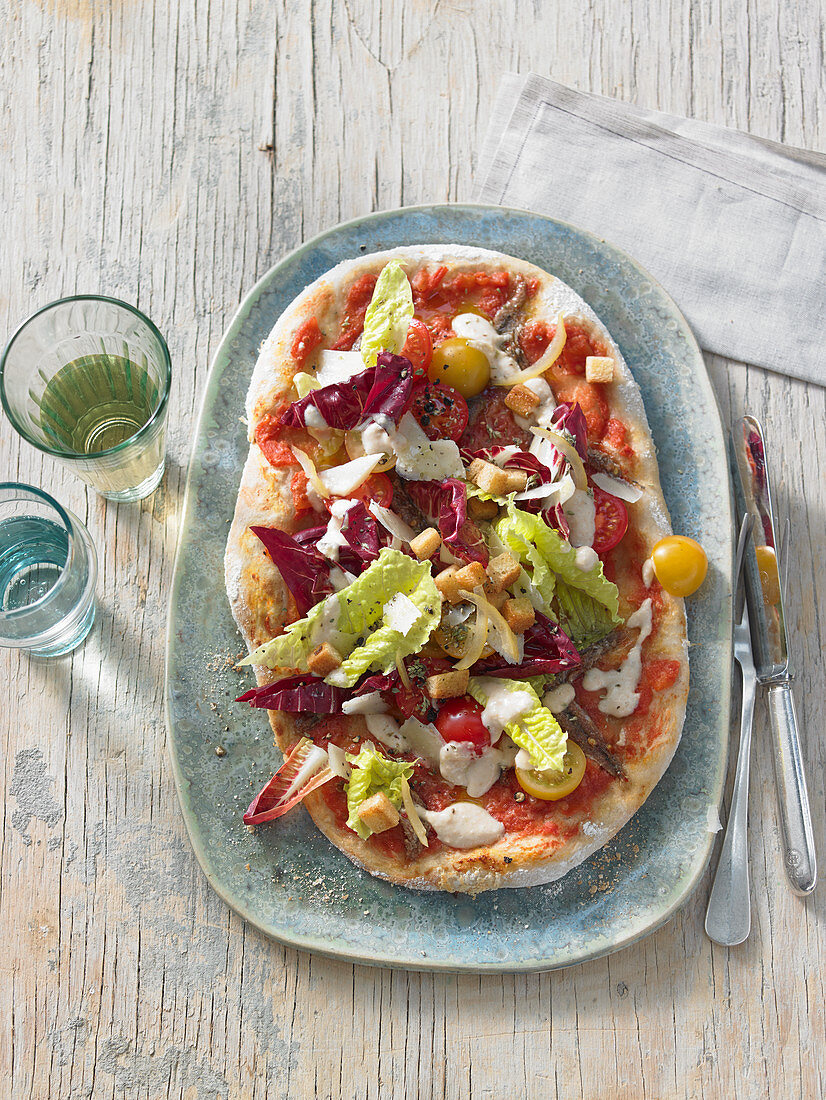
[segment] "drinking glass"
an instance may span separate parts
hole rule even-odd
[[[0,484],[0,646],[24,649],[37,656],[55,656],[70,652],[84,640],[93,624],[95,612],[94,596],[97,571],[96,551],[86,528],[77,517],[40,489],[23,484],[4,482]]]
[[[23,323],[11,338],[0,360],[0,399],[13,426],[31,445],[59,459],[103,496],[114,501],[136,501],[148,495],[158,486],[164,471],[165,426],[172,367],[167,346],[157,327],[134,307],[111,298],[83,295],[65,298],[45,306]]]

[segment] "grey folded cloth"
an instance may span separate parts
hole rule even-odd
[[[501,84],[479,161],[478,201],[535,211],[577,225],[625,249],[662,283],[684,312],[703,349],[826,386],[826,156],[773,143],[737,131],[644,109],[608,98],[584,94],[532,74],[526,77],[508,75]]]

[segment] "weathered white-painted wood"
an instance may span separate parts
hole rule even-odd
[[[730,951],[710,945],[701,928],[708,882],[670,926],[618,955],[553,975],[475,978],[384,972],[296,954],[247,929],[211,892],[189,851],[165,754],[162,694],[164,624],[188,447],[211,353],[240,297],[275,259],[317,231],[375,208],[472,196],[475,156],[501,71],[530,68],[572,85],[817,149],[826,135],[822,5],[754,1],[561,0],[556,4],[487,0],[181,0],[147,5],[131,0],[7,0],[0,54],[0,203],[6,236],[0,255],[0,314],[5,332],[44,301],[77,290],[99,289],[137,302],[168,334],[175,364],[168,476],[154,497],[138,506],[109,506],[0,426],[0,474],[46,486],[86,520],[101,552],[100,618],[87,645],[69,660],[44,666],[3,651],[3,781],[0,1095],[12,1097],[179,1098],[368,1097],[813,1097],[825,1095],[824,887],[806,903],[788,893],[780,870],[765,714],[759,714],[753,774],[752,854],[755,918],[749,943]],[[780,512],[792,518],[790,601],[817,840],[825,860],[823,727],[826,497],[826,393],[740,364],[709,362],[726,420],[747,407],[762,417],[774,447]]]

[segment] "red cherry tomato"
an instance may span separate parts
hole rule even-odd
[[[469,415],[467,402],[455,389],[439,383],[416,385],[412,395],[411,410],[430,440],[449,439],[456,441],[461,437],[467,425]]]
[[[595,509],[595,535],[593,548],[598,555],[602,556],[614,548],[621,540],[625,534],[628,526],[628,514],[624,503],[618,498],[593,485]]]
[[[472,744],[478,756],[491,744],[489,732],[480,719],[483,707],[469,696],[465,696],[449,699],[441,708],[435,722],[436,728],[445,742],[464,742]]]
[[[367,505],[371,500],[384,507],[390,507],[393,497],[393,487],[391,481],[384,473],[373,473],[355,490],[347,498],[362,501]]]
[[[414,369],[414,377],[426,378],[428,369],[432,358],[433,346],[430,332],[424,322],[414,318],[410,323],[405,343],[400,354],[410,361]]]

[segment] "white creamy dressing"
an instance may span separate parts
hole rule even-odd
[[[585,674],[582,682],[585,689],[589,691],[605,690],[605,694],[598,704],[601,712],[616,717],[628,717],[635,711],[640,697],[636,690],[642,670],[641,651],[643,643],[652,631],[652,602],[649,597],[627,620],[626,627],[639,629],[639,633],[635,644],[618,670],[604,671],[594,668],[588,670]]]
[[[363,715],[372,714],[384,714],[388,711],[386,704],[382,697],[380,692],[376,691],[345,700],[342,704],[342,714],[359,714]]]
[[[643,564],[641,572],[643,583],[647,589],[653,584],[655,577],[654,563],[652,559],[648,557]]]
[[[304,761],[295,775],[290,785],[282,797],[283,802],[303,787],[304,783],[317,773],[328,763],[328,753],[323,749],[315,745],[310,748]]]
[[[420,815],[435,831],[439,839],[449,847],[467,849],[494,843],[504,834],[505,826],[482,807],[472,802],[456,802],[440,811],[420,810]]]
[[[309,405],[304,412],[304,422],[306,427],[318,430],[329,429],[329,426],[320,411],[314,405]]]
[[[406,740],[400,733],[398,723],[389,715],[372,713],[364,716],[369,733],[387,747],[398,752],[409,752],[409,746]]]
[[[490,733],[491,743],[495,745],[507,725],[532,710],[535,704],[531,694],[525,691],[509,690],[505,682],[494,677],[481,677],[480,688],[487,699],[480,719]]]
[[[504,380],[519,371],[518,363],[503,349],[508,337],[499,334],[490,322],[485,318],[476,314],[468,313],[456,316],[451,322],[451,326],[456,336],[466,339],[471,346],[481,351],[487,357],[491,371],[491,377],[494,382]]]
[[[568,683],[563,683],[545,692],[543,699],[543,703],[552,713],[556,714],[566,709],[575,698],[575,691],[573,686]]]
[[[394,454],[394,449],[390,434],[395,428],[393,421],[388,415],[378,413],[369,417],[359,429],[360,438],[365,454]]]
[[[592,495],[585,490],[577,489],[569,499],[563,503],[562,508],[570,530],[569,541],[573,547],[592,547],[595,536],[595,503]]]
[[[598,556],[591,546],[582,545],[577,548],[575,554],[575,564],[578,569],[584,572],[590,572],[597,564],[599,560]]]
[[[346,539],[341,532],[347,513],[357,502],[349,499],[334,500],[330,506],[330,517],[325,534],[317,541],[317,548],[318,552],[332,561],[337,562],[339,557],[339,549],[348,545]]]
[[[470,797],[479,797],[488,791],[498,779],[503,768],[511,766],[515,758],[516,748],[507,737],[501,747],[489,747],[481,755],[477,754],[472,744],[465,742],[448,742],[442,746],[439,756],[439,770],[443,779],[452,785],[465,787]]]

